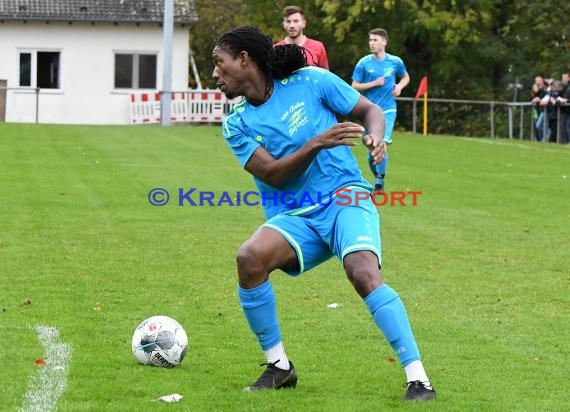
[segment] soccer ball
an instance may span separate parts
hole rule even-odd
[[[187,334],[181,325],[175,320],[166,316],[152,316],[139,324],[135,330],[132,339],[132,351],[136,359],[141,363],[147,365],[152,365],[167,368],[172,368],[180,364],[187,352],[188,342]]]

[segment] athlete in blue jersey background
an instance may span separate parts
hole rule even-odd
[[[268,219],[239,249],[236,257],[239,282],[238,296],[247,321],[267,358],[267,367],[257,381],[245,388],[247,392],[259,390],[295,387],[298,379],[296,370],[285,352],[278,320],[275,295],[268,275],[278,268],[291,275],[298,275],[335,256],[341,260],[347,276],[367,306],[375,322],[385,335],[404,367],[408,383],[405,400],[428,400],[436,395],[425,372],[403,303],[397,293],[383,282],[380,270],[381,251],[378,213],[371,199],[349,202],[301,202],[306,194],[318,198],[319,192],[333,193],[340,189],[356,198],[358,193],[370,193],[372,188],[363,177],[350,148],[358,138],[367,146],[374,163],[379,163],[385,154],[384,135],[385,123],[380,109],[331,72],[318,68],[307,68],[305,51],[297,45],[274,46],[271,38],[252,27],[242,27],[223,34],[218,40],[212,54],[214,65],[213,77],[218,88],[229,98],[243,97],[223,121],[223,135],[245,170],[252,174],[262,196],[276,199],[263,205]],[[338,123],[334,113],[358,119],[367,129],[354,122]],[[280,195],[290,193],[295,201],[282,203]]]
[[[401,92],[411,81],[402,59],[386,52],[386,48],[388,40],[388,32],[380,27],[369,31],[369,45],[371,53],[359,60],[355,67],[352,77],[352,86],[373,102],[379,105],[383,112],[386,123],[386,128],[384,139],[388,145],[392,143],[392,135],[397,113],[396,97],[400,96]],[[375,190],[383,192],[384,184],[384,179],[387,169],[388,157],[387,154],[380,164],[374,165],[369,157],[369,165],[376,179]]]

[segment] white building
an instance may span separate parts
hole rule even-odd
[[[130,94],[163,90],[163,0],[0,0],[0,121],[15,122],[74,124],[129,124]],[[189,56],[189,24],[197,20],[193,0],[175,0],[172,60],[172,91],[188,90]]]

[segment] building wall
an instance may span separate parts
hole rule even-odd
[[[148,91],[143,89],[114,89],[114,53],[157,53],[157,89],[162,91],[163,73],[163,55],[162,51],[163,42],[162,27],[157,24],[137,25],[133,24],[91,23],[43,22],[16,22],[6,21],[0,24],[0,80],[6,79],[8,88],[18,87],[19,77],[19,52],[23,50],[60,51],[60,89],[41,89],[38,105],[38,123],[81,124],[129,124],[130,93]],[[172,91],[188,90],[189,44],[188,28],[175,27],[173,36]],[[8,90],[6,97],[6,122],[36,122],[36,92],[32,90]]]

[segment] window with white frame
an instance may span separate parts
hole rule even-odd
[[[157,56],[154,54],[137,54],[115,53],[115,88],[142,89],[156,89],[157,65]]]
[[[60,51],[34,51],[21,51],[19,54],[19,87],[35,87],[49,89],[60,89]]]

